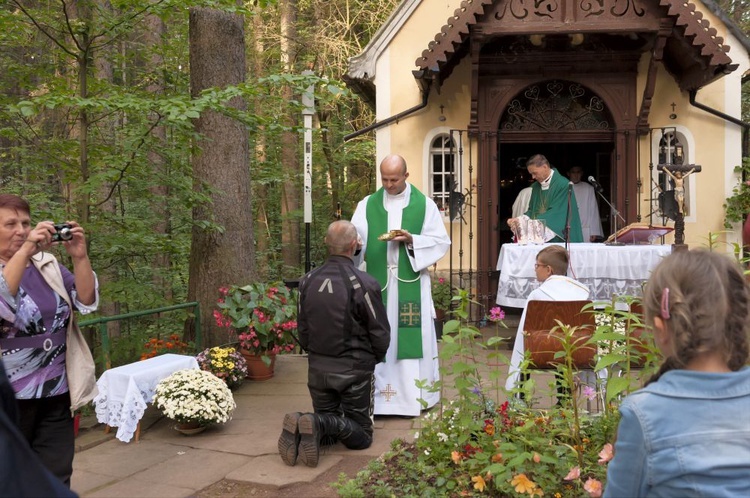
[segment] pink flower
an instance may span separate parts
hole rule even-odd
[[[582,392],[583,396],[587,398],[589,400],[593,400],[596,396],[596,390],[592,387],[588,385],[586,385],[585,387],[584,385]]]
[[[609,462],[613,458],[614,454],[612,443],[608,443],[603,446],[603,449],[599,453],[599,457],[598,463],[603,464]]]
[[[603,489],[601,482],[593,478],[589,478],[584,485],[584,490],[588,492],[591,498],[601,498]]]
[[[564,478],[564,480],[569,481],[575,480],[579,478],[580,476],[580,467],[578,466],[574,466],[576,467],[571,468],[569,472]]]
[[[438,280],[439,285],[440,284],[444,284],[445,283],[445,279],[442,277],[441,276]]]
[[[499,307],[494,307],[490,309],[490,313],[488,319],[492,322],[498,322],[504,319],[505,318],[505,314],[503,310]]]

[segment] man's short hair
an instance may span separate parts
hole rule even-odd
[[[544,155],[540,154],[537,154],[528,159],[526,163],[527,167],[531,166],[538,167],[546,166],[551,167],[550,163]]]
[[[346,220],[338,220],[333,222],[329,225],[325,239],[325,242],[328,248],[329,254],[334,255],[340,255],[347,254],[351,247],[352,241],[356,240],[358,235],[356,228],[352,223]]]
[[[563,246],[553,245],[543,248],[537,255],[537,262],[551,266],[553,275],[559,275],[566,276],[569,262],[568,253]]]

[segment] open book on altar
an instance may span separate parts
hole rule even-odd
[[[673,231],[675,228],[664,226],[659,226],[640,224],[631,224],[617,231],[616,234],[612,234],[604,243],[609,243],[615,241],[625,244],[651,244],[657,239]]]

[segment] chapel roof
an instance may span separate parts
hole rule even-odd
[[[695,90],[735,70],[737,66],[728,55],[730,48],[693,3],[687,0],[657,0],[667,22],[667,42],[664,47],[663,64],[675,78],[682,90]],[[482,31],[480,23],[487,23],[487,13],[501,3],[493,0],[463,0],[459,6],[415,62],[417,69],[413,72],[418,83],[425,89],[428,80],[440,83],[448,78],[455,67],[468,52],[471,38]],[[404,0],[377,33],[362,53],[350,60],[350,68],[344,80],[372,106],[375,101],[375,89],[374,84],[376,60],[419,4],[420,0]],[[750,40],[742,31],[718,6],[713,0],[702,0],[702,4],[725,24],[732,35],[737,38],[745,51],[750,52]],[[664,26],[659,26],[660,32],[665,33]],[[573,32],[583,29],[577,26]]]

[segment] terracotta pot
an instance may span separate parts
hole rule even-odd
[[[262,381],[268,380],[272,378],[274,374],[274,370],[276,355],[271,353],[266,354],[270,359],[270,365],[266,365],[261,356],[244,349],[239,350],[246,360],[248,373],[247,373],[246,378],[251,380]]]
[[[176,423],[173,428],[184,435],[194,435],[204,431],[207,427],[197,422],[188,422],[184,423]]]
[[[555,369],[557,364],[564,363],[564,357],[555,358],[555,353],[563,350],[562,344],[563,334],[560,330],[551,333],[547,330],[538,330],[536,331],[528,331],[524,341],[525,349],[530,352],[532,367],[539,369]],[[578,345],[574,350],[572,355],[573,365],[578,368],[592,368],[594,364],[594,357],[597,349],[591,345],[583,345],[592,335],[591,330],[576,330],[573,334],[573,342]]]

